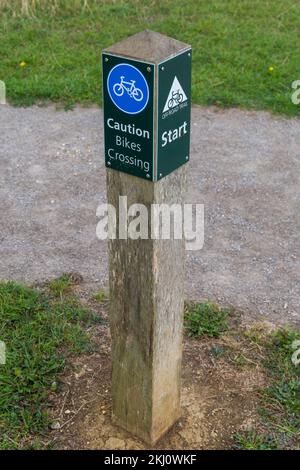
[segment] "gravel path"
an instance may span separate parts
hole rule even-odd
[[[187,252],[186,297],[194,299],[212,298],[225,305],[232,305],[243,310],[245,321],[268,319],[277,323],[291,322],[300,324],[300,237],[299,190],[300,172],[300,120],[275,117],[262,113],[237,110],[221,111],[193,107],[192,156],[189,166],[188,202],[205,203],[205,242],[202,251]],[[15,108],[8,106],[0,106],[0,212],[0,278],[30,282],[47,279],[69,271],[81,272],[89,290],[107,286],[107,243],[97,240],[95,233],[97,204],[105,201],[105,169],[103,159],[102,120],[101,111],[95,108],[85,109],[77,108],[71,112],[57,111],[52,107]]]

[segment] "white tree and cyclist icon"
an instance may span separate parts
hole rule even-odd
[[[170,99],[168,101],[168,108],[170,109],[179,104],[183,101],[184,96],[183,95],[180,91],[180,89],[175,90],[177,91],[172,90],[172,95]]]

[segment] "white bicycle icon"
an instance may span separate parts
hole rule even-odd
[[[127,92],[130,97],[137,101],[141,101],[142,100],[144,95],[143,94],[142,90],[136,87],[135,84],[135,80],[128,81],[130,82],[124,80],[125,76],[121,76],[120,79],[120,83],[116,83],[113,87],[113,92],[119,97],[123,95],[125,91]]]

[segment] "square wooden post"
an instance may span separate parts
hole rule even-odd
[[[190,50],[189,46],[180,42],[157,33],[146,31],[129,38],[104,51],[104,61],[114,57],[140,61],[153,64],[153,70],[150,66],[144,70],[153,73],[153,111],[154,115],[153,138],[153,165],[145,174],[134,176],[134,170],[130,168],[110,169],[110,165],[118,164],[110,157],[116,153],[113,146],[116,134],[111,136],[110,132],[120,132],[112,127],[114,122],[134,122],[135,115],[120,114],[118,119],[113,116],[116,111],[108,101],[115,98],[107,96],[107,103],[104,107],[106,145],[107,185],[108,202],[116,209],[116,238],[109,241],[110,321],[112,341],[112,384],[113,418],[116,423],[152,445],[180,418],[180,387],[184,298],[184,239],[175,239],[172,230],[170,239],[151,239],[149,219],[149,239],[122,239],[118,237],[120,227],[119,216],[119,196],[126,196],[128,208],[133,204],[143,204],[151,215],[152,204],[183,204],[185,195],[186,177],[186,166],[179,163],[178,167],[165,176],[158,172],[160,164],[157,160],[157,144],[160,137],[157,129],[158,99],[158,67],[163,61]],[[109,86],[110,71],[114,65],[105,74],[104,89]],[[183,101],[190,100],[190,90],[185,90],[184,99],[174,98]],[[114,89],[117,96],[122,94],[120,81]],[[143,140],[141,140],[141,158],[149,159],[149,155],[143,155]],[[179,103],[170,103],[175,110],[176,105],[180,117]],[[115,99],[116,108],[124,103]],[[170,144],[171,154],[176,152]],[[182,157],[187,161],[188,157],[185,153]],[[133,101],[131,106],[139,106]],[[143,129],[138,121],[136,125]],[[169,168],[163,164],[160,168]]]

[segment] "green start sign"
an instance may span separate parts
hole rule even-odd
[[[158,64],[130,59],[126,57],[108,53],[103,53],[103,95],[104,117],[105,158],[107,167],[153,181],[161,179],[189,160],[190,138],[191,81],[191,48]]]

